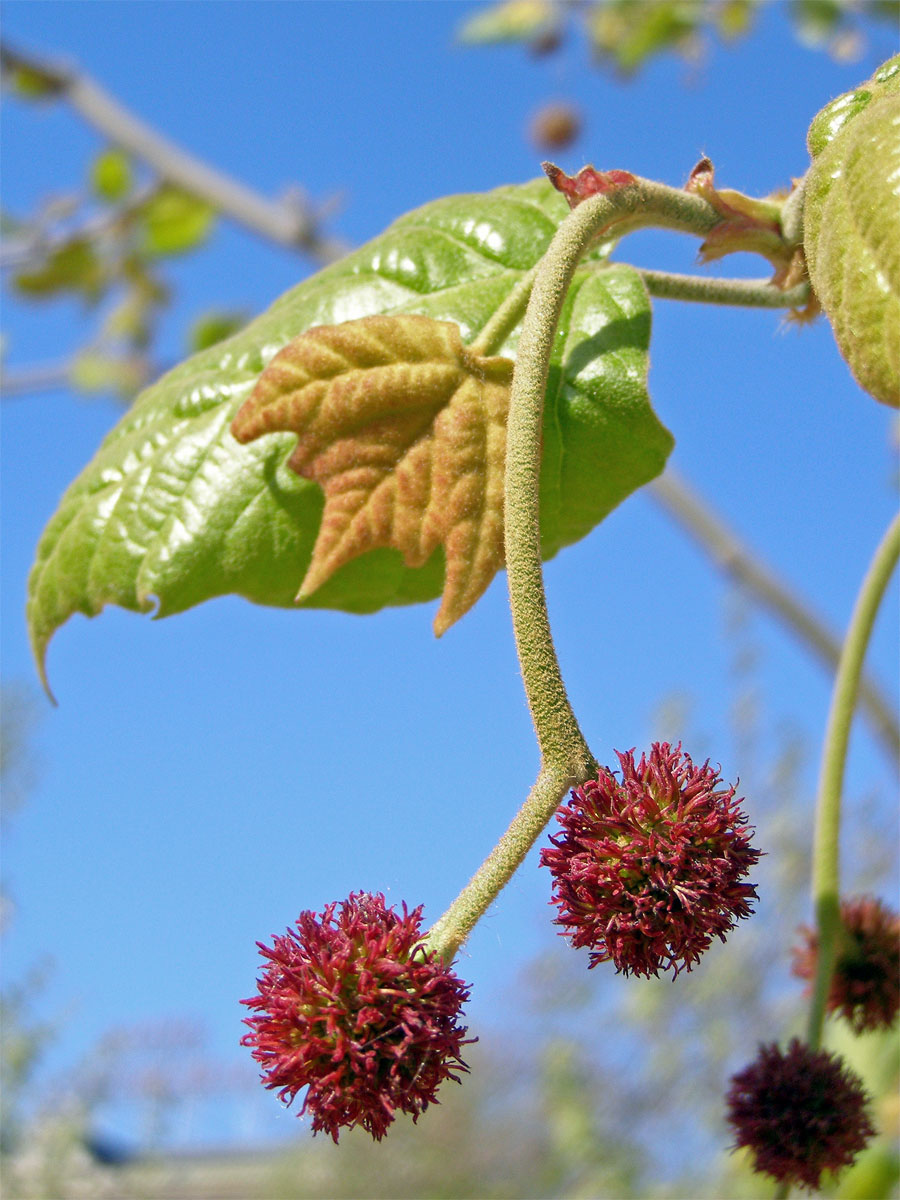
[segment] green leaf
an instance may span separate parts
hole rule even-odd
[[[107,271],[89,239],[79,236],[70,239],[51,252],[39,267],[21,272],[14,279],[14,285],[19,292],[31,299],[49,298],[63,291],[81,292],[88,300],[96,300],[103,292],[107,282]]]
[[[75,612],[94,615],[110,602],[135,611],[171,614],[218,595],[235,592],[255,602],[291,607],[309,565],[324,509],[321,486],[297,475],[286,465],[297,435],[278,432],[241,447],[230,433],[231,421],[276,353],[305,330],[377,314],[415,313],[458,325],[463,342],[470,342],[516,283],[541,257],[568,207],[545,180],[488,193],[444,198],[400,218],[377,239],[294,288],[232,338],[190,358],[145,391],[105,440],[94,459],[70,487],[42,536],[29,583],[28,617],[35,653],[41,665],[52,633]],[[567,299],[551,368],[543,433],[543,549],[546,557],[585,534],[630,492],[660,473],[672,443],[650,408],[646,388],[650,304],[638,274],[627,266],[607,267],[595,257],[581,265]],[[421,567],[407,567],[398,550],[378,547],[345,564],[301,604],[360,612],[432,599],[442,591],[445,559],[439,547]],[[496,352],[514,360],[519,333],[516,328]]]
[[[142,229],[144,251],[151,255],[173,255],[187,252],[203,242],[210,234],[216,213],[214,208],[191,193],[170,185],[163,185],[141,208],[137,215]]]
[[[122,199],[132,188],[132,175],[130,159],[121,149],[110,147],[97,155],[93,161],[90,172],[91,185],[96,195],[107,202],[114,203]]]
[[[867,84],[834,100],[817,115],[809,129],[808,142],[813,161],[806,178],[804,201],[804,245],[812,286],[830,321],[840,350],[859,384],[882,403],[900,406],[900,60],[899,56],[884,64]]]

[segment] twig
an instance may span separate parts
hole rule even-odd
[[[737,536],[687,485],[673,470],[669,469],[649,486],[651,493],[668,513],[706,550],[715,564],[742,584],[812,650],[832,672],[837,669],[841,652],[841,639],[785,584],[743,544]],[[860,684],[860,705],[874,731],[895,760],[900,752],[900,728],[897,717],[878,685],[865,677]]]
[[[772,284],[770,279],[727,279],[697,276],[637,268],[651,296],[701,303],[764,308],[800,308],[809,301],[810,286],[806,280],[786,290]]]
[[[279,202],[269,201],[239,182],[209,166],[158,133],[130,112],[90,77],[73,67],[30,57],[3,44],[0,48],[0,63],[5,71],[26,70],[46,80],[54,93],[65,98],[77,112],[112,141],[159,172],[165,178],[204,200],[239,223],[268,239],[288,247],[302,249],[320,263],[330,262],[346,253],[347,247],[341,242],[323,235],[317,227],[317,218],[299,196]]]
[[[15,270],[29,266],[37,259],[45,260],[55,252],[76,239],[102,241],[126,225],[159,190],[159,182],[137,188],[125,205],[94,213],[80,223],[67,228],[52,228],[48,220],[38,220],[23,233],[17,233],[0,240],[0,270]],[[76,204],[82,202],[76,198]]]
[[[0,373],[0,397],[6,400],[69,387],[71,364],[67,362],[41,364]]]

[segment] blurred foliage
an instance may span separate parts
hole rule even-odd
[[[19,982],[5,983],[0,995],[0,1145],[0,1173],[6,1158],[19,1141],[27,1124],[24,1102],[43,1054],[54,1033],[53,1025],[35,1017],[36,1000],[44,988],[47,970],[35,966]],[[37,713],[32,690],[6,682],[0,695],[2,718],[0,725],[0,789],[4,833],[8,831],[8,823],[24,801],[35,777],[35,763],[31,742]],[[14,906],[5,877],[0,888],[0,932],[5,933],[14,915]]]
[[[497,0],[464,21],[459,31],[459,41],[468,44],[522,43],[539,54],[555,51],[573,27],[586,38],[596,64],[626,77],[634,74],[659,54],[673,52],[693,62],[703,58],[713,40],[728,42],[750,33],[763,0],[581,0]],[[857,58],[865,46],[865,23],[871,19],[896,22],[900,16],[898,0],[793,0],[785,6],[801,43],[825,49],[839,59]]]
[[[164,184],[155,191],[141,208],[138,217],[141,228],[141,244],[145,253],[154,256],[178,255],[188,252],[206,240],[210,233],[215,219],[215,211],[211,206],[182,189]]]
[[[128,157],[123,151],[111,146],[98,154],[92,163],[90,179],[93,190],[100,199],[113,203],[121,200],[131,191],[133,184],[132,168]]]
[[[140,168],[119,147],[107,146],[88,163],[86,183],[80,188],[51,200],[30,215],[4,213],[2,258],[13,294],[28,302],[48,302],[74,297],[81,302],[94,327],[66,365],[64,382],[81,394],[113,396],[127,402],[164,367],[152,356],[159,323],[171,300],[171,289],[160,272],[167,260],[198,250],[214,232],[217,214],[209,204]],[[208,340],[218,328],[222,337],[236,328],[234,313],[208,314],[198,320]],[[196,348],[195,333],[185,338],[185,350]],[[43,98],[46,92],[25,90],[26,96]]]
[[[126,403],[165,368],[154,351],[161,318],[171,302],[171,289],[162,273],[170,259],[196,252],[215,231],[218,215],[213,206],[132,161],[120,146],[102,147],[89,164],[85,184],[40,206],[31,214],[3,213],[1,259],[15,297],[24,302],[49,302],[74,297],[82,303],[89,326],[83,344],[61,368],[11,372],[5,380],[10,396],[64,384],[83,394],[111,396]],[[695,63],[714,41],[727,43],[751,32],[762,0],[499,0],[485,5],[463,22],[458,37],[465,44],[520,43],[536,54],[552,54],[573,30],[586,39],[596,64],[623,77],[631,76],[660,54],[673,52]],[[845,59],[859,54],[866,43],[867,23],[900,18],[900,0],[793,0],[785,6],[799,40]],[[4,49],[2,56],[4,88],[23,102],[46,103],[65,97],[67,81],[53,68]],[[581,114],[563,100],[537,111],[529,125],[529,138],[544,152],[570,144],[581,133]],[[229,314],[221,314],[221,327],[230,329]],[[192,334],[186,348],[198,348]]]
[[[52,98],[60,94],[63,88],[57,76],[52,72],[42,70],[39,66],[22,62],[10,63],[3,61],[3,83],[16,95],[27,100],[42,100]]]

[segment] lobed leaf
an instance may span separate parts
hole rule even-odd
[[[293,471],[322,485],[325,506],[312,557],[297,598],[308,598],[343,565],[378,547],[398,549],[408,567],[422,567],[441,544],[445,551],[445,580],[434,632],[441,634],[477,601],[503,563],[503,501],[506,423],[513,364],[509,359],[476,355],[463,346],[457,325],[416,315],[366,317],[335,326],[317,326],[293,340],[272,360],[230,427],[240,443],[274,431],[296,432],[299,441],[288,462]]]
[[[297,435],[276,432],[243,447],[232,436],[230,424],[277,353],[304,332],[381,315],[415,314],[455,325],[462,348],[453,351],[464,365],[466,348],[516,283],[539,260],[568,207],[544,180],[484,194],[446,197],[405,215],[372,242],[298,285],[233,337],[189,358],[141,394],[67,492],[41,538],[29,582],[28,617],[35,654],[42,669],[48,642],[55,630],[77,611],[92,616],[109,603],[163,617],[222,594],[235,593],[258,603],[291,607],[310,567],[325,505],[322,487],[286,466]],[[566,301],[552,363],[544,417],[541,492],[544,557],[583,536],[628,494],[660,472],[673,442],[650,408],[646,385],[651,306],[637,272],[603,262],[598,252],[580,267]],[[438,544],[421,566],[408,566],[398,548],[380,545],[337,567],[300,604],[361,612],[435,598],[444,587],[444,548]],[[497,349],[504,358],[515,359],[518,329]]]
[[[813,160],[806,179],[804,201],[804,246],[812,285],[831,323],[839,347],[858,383],[881,402],[900,406],[900,56],[883,65],[867,84],[836,99],[818,114],[810,128],[807,141]]]

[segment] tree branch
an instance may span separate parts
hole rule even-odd
[[[12,371],[3,370],[0,374],[0,397],[6,400],[69,387],[71,363],[61,362],[17,368]]]
[[[301,249],[322,264],[330,262],[346,253],[347,247],[338,240],[327,237],[318,229],[316,216],[301,196],[293,194],[279,202],[272,202],[239,182],[211,167],[159,134],[124,107],[89,76],[70,66],[31,57],[2,44],[0,48],[0,66],[8,71],[22,70],[40,78],[49,93],[65,98],[80,115],[113,142],[152,167],[165,178],[204,200],[229,217],[267,239],[292,249]]]
[[[650,492],[664,509],[704,548],[717,566],[744,586],[817,656],[833,672],[837,669],[841,652],[841,641],[818,616],[742,543],[735,533],[699,498],[677,474],[670,469],[649,485]],[[863,677],[859,693],[860,706],[873,730],[896,761],[900,748],[900,726],[889,702],[875,682]]]

